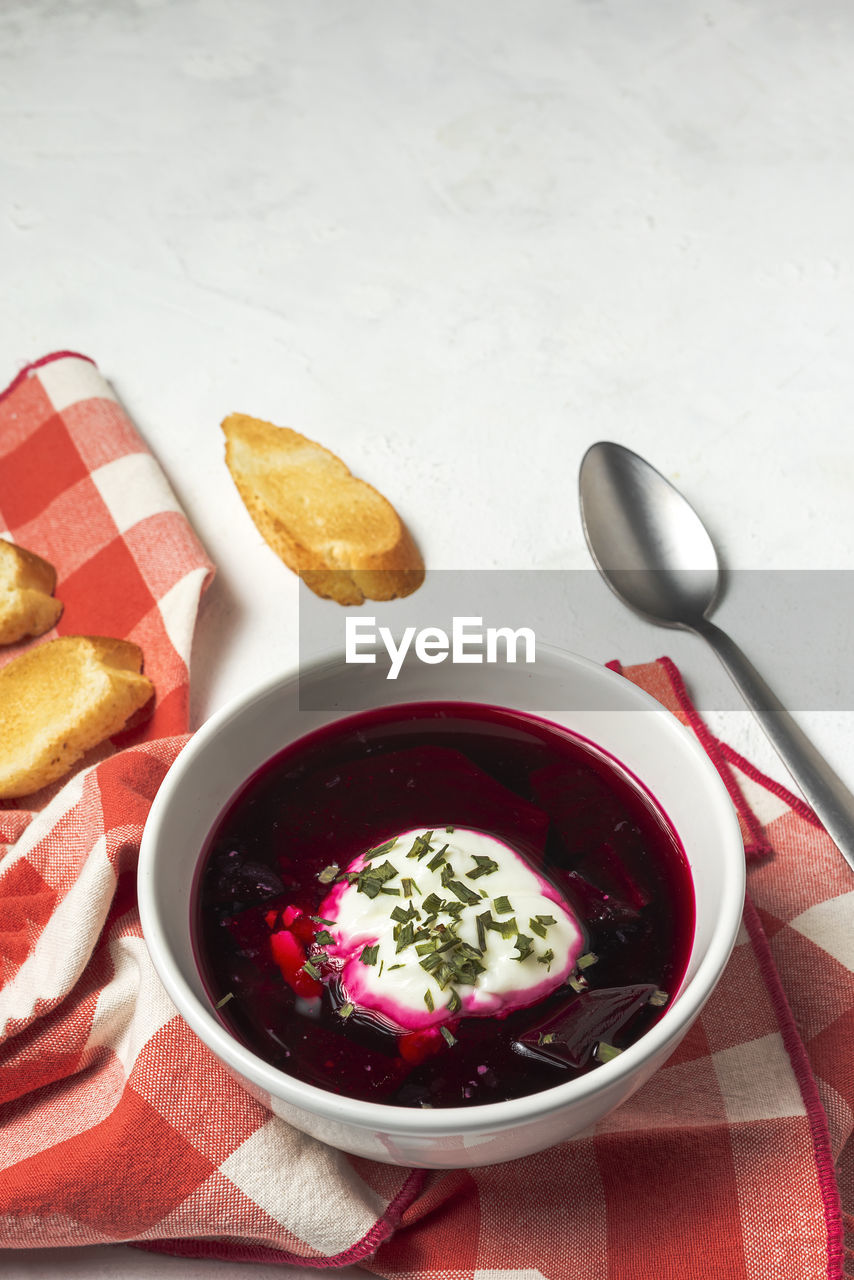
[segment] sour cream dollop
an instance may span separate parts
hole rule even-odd
[[[436,1028],[465,1016],[502,1016],[538,1002],[566,980],[585,944],[579,921],[553,885],[535,871],[520,853],[498,839],[474,829],[410,829],[354,859],[321,904],[320,913],[333,940],[324,944],[328,956],[338,964],[346,999],[407,1029]]]

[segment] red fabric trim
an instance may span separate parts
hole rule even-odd
[[[35,370],[54,361],[65,358],[74,358],[84,360],[97,367],[96,362],[90,357],[78,352],[70,350],[61,350],[44,356],[26,365],[0,393],[0,400],[4,399]]]
[[[147,1241],[127,1241],[134,1248],[176,1256],[258,1263],[269,1265],[299,1265],[306,1268],[340,1268],[357,1264],[370,1257],[398,1226],[402,1215],[420,1193],[428,1171],[423,1169],[414,1169],[386,1210],[364,1237],[346,1250],[331,1257],[309,1258],[288,1252],[212,1240],[170,1239]]]
[[[823,830],[821,823],[810,806],[801,798],[797,796],[777,781],[765,775],[727,743],[719,742],[722,753],[729,763],[776,795],[809,824]]]

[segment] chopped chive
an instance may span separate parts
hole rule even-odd
[[[347,1002],[338,1008],[337,1012],[339,1017],[343,1019],[349,1018],[354,1011],[355,1007],[352,1002]]]
[[[224,996],[216,1003],[215,1008],[219,1009],[221,1008],[232,999],[234,998],[234,992],[229,992]]]
[[[469,888],[461,882],[456,880],[449,880],[446,886],[461,902],[467,905],[473,905],[480,903],[480,895]]]
[[[424,900],[422,904],[422,909],[429,915],[436,914],[441,909],[442,901],[435,893],[430,893]]]
[[[323,925],[334,925],[336,921],[313,915],[309,917],[312,922]]]
[[[415,887],[415,883],[413,879],[409,878],[402,878],[401,883],[402,892],[404,897],[412,898]]]
[[[335,879],[339,872],[339,868],[338,864],[330,864],[319,872],[317,878],[321,884],[329,884]]]
[[[321,977],[321,972],[310,960],[306,960],[302,967],[312,977],[319,980]]]
[[[361,952],[359,959],[365,965],[375,965],[377,960],[379,949],[379,943],[371,945],[366,945]]]
[[[435,939],[428,939],[427,941],[416,943],[415,949],[417,954],[420,956],[436,951],[438,945]]]
[[[397,941],[396,950],[397,954],[413,943],[414,939],[414,927],[411,921],[401,926]]]
[[[424,993],[424,1002],[430,1012],[434,1012],[435,1006],[432,993],[429,989],[426,989]]]
[[[491,874],[498,870],[498,864],[495,860],[483,855],[472,855],[476,865],[475,868],[465,872],[468,879],[475,879],[481,876]]]
[[[457,992],[452,987],[450,998],[446,1006],[447,1010],[452,1013],[458,1012],[462,1006],[462,1002]]]
[[[438,850],[427,864],[428,870],[436,871],[445,861],[445,855],[449,845],[447,843]]]
[[[668,993],[660,989],[657,989],[650,995],[648,1003],[654,1007],[662,1007],[667,1004],[670,997]]]
[[[522,962],[533,952],[533,939],[527,935],[521,933],[517,933],[514,946],[519,952],[518,956],[512,957]]]
[[[486,949],[486,932],[493,920],[492,915],[490,911],[486,911],[476,917],[476,924],[478,939],[478,944],[482,951]]]
[[[444,1024],[439,1028],[445,1040],[450,1047],[457,1043],[457,1039],[449,1029]]]
[[[554,959],[554,952],[552,949],[548,949],[537,957],[539,963],[544,964],[548,966],[547,971],[550,971],[551,964]]]
[[[401,892],[399,888],[382,886],[380,889],[380,893],[391,896],[400,896]]]
[[[508,939],[514,936],[518,933],[518,928],[515,917],[511,917],[508,921],[493,921],[488,927],[500,933],[503,939]]]
[[[622,1049],[603,1041],[599,1041],[594,1050],[594,1056],[601,1064],[609,1061],[620,1055],[623,1051]]]
[[[382,844],[369,850],[363,855],[366,860],[387,853],[396,845],[398,837],[395,837]]]
[[[456,874],[451,864],[446,862],[441,871],[441,882],[443,887],[447,887],[450,880],[455,878]]]
[[[513,910],[512,905],[506,895],[501,895],[493,899],[493,909],[500,915],[509,914]]]
[[[316,933],[314,941],[321,945],[327,945],[335,942],[335,938],[333,934],[329,933],[325,928]]]
[[[390,918],[402,923],[418,918],[420,914],[410,902],[407,907],[397,906],[390,914]]]
[[[538,917],[529,918],[529,926],[535,934],[544,939],[547,933],[546,927],[540,921]]]
[[[538,1045],[546,1045],[554,1042],[556,1033],[552,1032],[543,1033],[541,1032],[538,1037]]]
[[[578,958],[576,962],[576,966],[579,970],[583,970],[591,966],[597,962],[598,956],[592,952],[588,952]]]
[[[397,963],[389,966],[389,971],[400,969],[404,967],[404,963]]]
[[[567,980],[568,985],[578,994],[589,988],[588,980],[582,975],[571,974]]]
[[[383,970],[384,966],[384,960],[381,960],[380,965],[378,972],[378,977],[382,975]]]

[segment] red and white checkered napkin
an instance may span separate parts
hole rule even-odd
[[[156,979],[141,937],[133,892],[138,842],[149,802],[186,729],[187,656],[198,596],[209,566],[155,465],[95,369],[79,357],[63,357],[27,372],[0,403],[0,528],[57,564],[65,611],[59,629],[122,635],[141,642],[159,696],[155,720],[119,749],[34,804],[0,814],[10,843],[0,869],[0,1239],[7,1247],[125,1241],[179,1254],[327,1266],[353,1262],[392,1280],[683,1280],[816,1280],[843,1275],[843,1203],[854,1204],[854,1157],[847,1147],[854,1117],[854,931],[850,926],[854,889],[848,869],[808,809],[710,736],[692,709],[676,671],[667,660],[626,672],[695,729],[722,774],[740,813],[751,867],[744,929],[720,986],[675,1056],[628,1103],[585,1135],[521,1161],[470,1171],[426,1174],[342,1156],[267,1114],[236,1086],[177,1016]]]

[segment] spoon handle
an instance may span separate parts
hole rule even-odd
[[[732,639],[710,621],[704,620],[693,629],[710,644],[762,727],[806,799],[850,866],[854,869],[854,795],[834,771]]]

